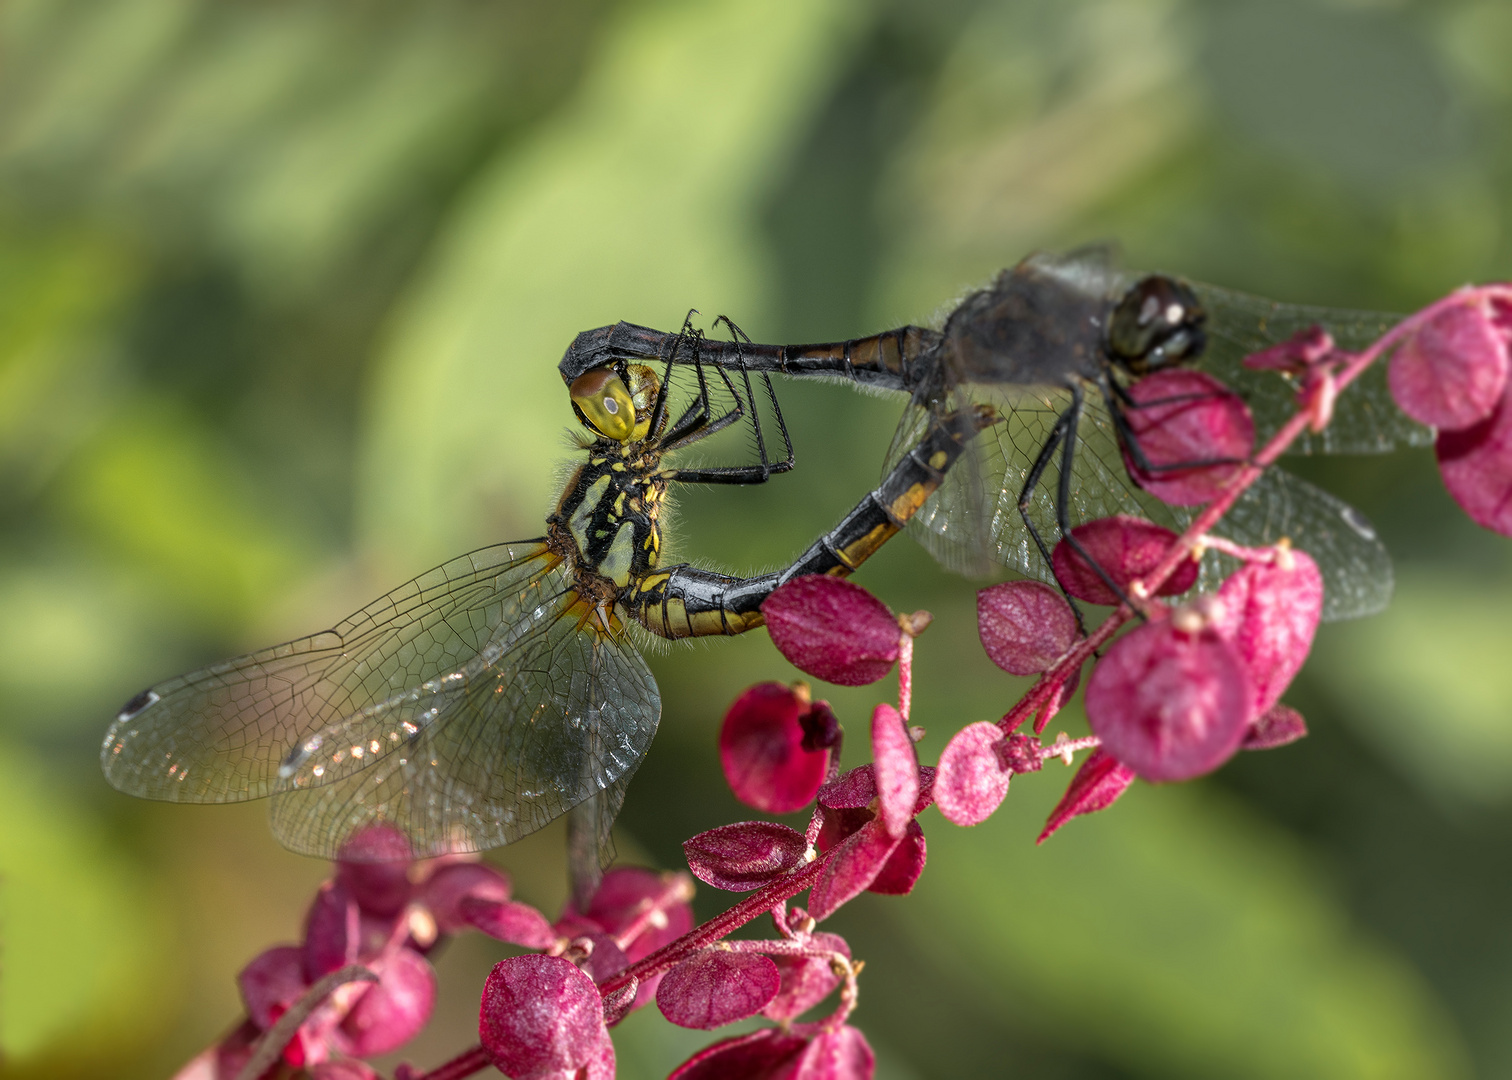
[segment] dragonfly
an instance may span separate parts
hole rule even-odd
[[[1126,470],[1128,386],[1151,371],[1183,364],[1210,373],[1246,398],[1263,440],[1295,412],[1296,386],[1278,372],[1246,369],[1243,358],[1318,325],[1343,349],[1361,349],[1392,327],[1400,316],[1285,304],[1162,274],[1133,274],[1120,270],[1110,248],[1099,246],[1061,254],[1033,254],[961,300],[938,328],[908,325],[854,340],[800,345],[761,345],[733,332],[728,341],[660,331],[624,322],[580,333],[558,365],[564,376],[613,359],[644,361],[677,353],[715,367],[832,380],[909,395],[883,468],[903,460],[939,417],[973,405],[989,405],[1005,418],[971,445],[970,452],[909,524],[910,531],[943,565],[979,577],[1000,566],[1056,585],[1047,539],[1063,537],[1075,524],[1116,514],[1139,516],[1179,531],[1192,520],[1193,510],[1166,505],[1141,489]],[[1274,465],[1238,501],[1214,532],[1247,547],[1263,547],[1286,537],[1313,556],[1325,577],[1324,620],[1339,620],[1373,614],[1385,608],[1394,585],[1390,558],[1367,519],[1352,506]],[[1379,364],[1340,396],[1331,426],[1293,445],[1300,453],[1374,453],[1431,443],[1433,433],[1395,409]],[[1234,568],[1230,556],[1208,552],[1196,588],[1207,590]]]
[[[657,729],[661,708],[657,686],[635,643],[639,633],[670,639],[740,634],[763,624],[760,605],[780,584],[803,574],[849,574],[899,530],[940,484],[975,435],[998,419],[986,406],[934,414],[926,434],[843,519],[784,570],[744,578],[663,559],[661,522],[675,485],[760,483],[793,465],[792,445],[777,409],[784,459],[770,452],[756,420],[759,463],[678,467],[679,453],[758,413],[748,374],[742,388],[723,370],[692,362],[692,384],[686,356],[673,355],[659,368],[619,360],[586,369],[569,380],[569,399],[579,426],[581,454],[540,537],[481,548],[418,576],[328,630],[159,682],[127,701],[104,736],[100,760],[108,782],[127,794],[172,802],[221,803],[271,796],[272,831],[291,850],[317,856],[366,858],[351,842],[369,828],[399,830],[413,858],[481,850],[510,843],[567,813],[575,890],[607,856],[608,830]]]

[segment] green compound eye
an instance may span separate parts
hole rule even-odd
[[[570,385],[570,396],[590,425],[601,435],[617,441],[627,441],[633,436],[636,424],[636,410],[630,394],[623,381],[608,367],[585,372]]]

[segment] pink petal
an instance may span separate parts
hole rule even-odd
[[[381,916],[363,910],[347,887],[333,880],[324,884],[317,893],[306,918],[304,945],[304,968],[307,981],[313,983],[321,977],[348,964],[373,957],[387,944],[396,924],[396,916]]]
[[[1311,368],[1335,353],[1335,344],[1330,334],[1319,325],[1314,325],[1293,335],[1285,341],[1258,352],[1247,355],[1242,362],[1244,367],[1253,370],[1276,370],[1295,375],[1303,375]]]
[[[668,1080],[776,1080],[790,1078],[797,1060],[809,1046],[809,1040],[802,1036],[787,1033],[777,1028],[765,1028],[760,1030],[720,1041],[697,1052],[669,1075]]]
[[[1323,599],[1323,582],[1315,561],[1303,551],[1293,549],[1281,552],[1274,564],[1248,563],[1228,578],[1220,588],[1214,627],[1229,643],[1246,668],[1252,692],[1248,717],[1258,717],[1274,705],[1306,660],[1321,615]]]
[[[1059,591],[1044,583],[1026,580],[1002,583],[979,591],[977,595],[979,637],[990,659],[1003,670],[1018,676],[1028,676],[1044,672],[1080,638],[1074,613]]]
[[[1211,626],[1190,633],[1176,627],[1179,615],[1145,625],[1115,640],[1093,671],[1084,697],[1089,725],[1106,750],[1144,778],[1156,781],[1186,780],[1216,768],[1236,751],[1247,727],[1252,691],[1244,668],[1232,649]]]
[[[1176,533],[1144,520],[1124,514],[1085,523],[1072,529],[1072,535],[1120,588],[1149,573],[1164,559],[1177,539]],[[1052,565],[1056,577],[1070,595],[1091,603],[1113,606],[1120,602],[1101,577],[1063,537],[1052,552]],[[1197,562],[1186,558],[1157,591],[1157,595],[1176,595],[1186,591],[1195,583],[1200,568]]]
[[[719,739],[719,754],[725,777],[737,799],[765,813],[790,813],[810,804],[828,772],[829,750],[808,750],[803,747],[807,733],[801,717],[812,710],[807,694],[801,695],[782,683],[768,682],[751,687],[736,700],[724,718]]]
[[[270,1028],[292,1003],[302,995],[308,985],[304,976],[302,953],[298,947],[282,946],[266,949],[244,967],[238,976],[238,985],[247,1015],[263,1030]]]
[[[952,823],[963,826],[975,825],[987,819],[1005,798],[1013,772],[1005,766],[998,752],[1005,742],[1003,733],[996,723],[983,721],[969,725],[955,734],[940,757],[934,794],[941,813]]]
[[[558,935],[544,915],[532,906],[515,901],[486,899],[474,896],[463,898],[459,906],[459,915],[465,923],[498,940],[531,949],[545,949],[556,943]]]
[[[1388,385],[1401,411],[1421,423],[1444,429],[1462,429],[1483,420],[1499,402],[1507,382],[1508,356],[1506,337],[1495,323],[1490,302],[1474,294],[1438,313],[1398,346],[1389,364]]]
[[[1435,450],[1442,478],[1451,496],[1477,524],[1503,535],[1512,536],[1512,409],[1508,403],[1512,390],[1510,386],[1490,415],[1479,423],[1465,429],[1440,431],[1436,441]]]
[[[804,834],[782,824],[767,822],[743,822],[720,827],[697,835],[684,843],[683,848],[691,870],[699,879],[719,889],[741,892],[755,890],[788,873],[802,864],[808,846]]]
[[[507,959],[494,966],[485,984],[479,1018],[479,1038],[497,1068],[508,1076],[519,1077],[549,1070],[573,1070],[586,1067],[600,1056],[603,1042],[608,1040],[600,994],[589,976],[561,957],[528,954]]]
[[[817,921],[822,921],[844,904],[867,889],[878,875],[900,842],[889,834],[879,820],[872,820],[839,844],[811,890],[808,907],[810,915]]]
[[[839,685],[858,686],[876,681],[889,673],[899,654],[900,627],[887,607],[863,588],[841,578],[825,575],[811,575],[794,579],[773,592],[760,608],[774,644],[793,665],[816,678]]]
[[[1181,506],[1198,505],[1212,500],[1238,471],[1253,448],[1254,424],[1244,400],[1208,373],[1182,368],[1172,368],[1146,375],[1128,388],[1135,405],[1125,412],[1134,441],[1152,467],[1226,459],[1227,463],[1149,472],[1138,466],[1125,448],[1124,457],[1129,473],[1140,486],[1165,503]]]
[[[1074,817],[1104,809],[1115,801],[1135,779],[1134,771],[1103,750],[1098,748],[1082,763],[1063,796],[1051,813],[1036,843],[1041,843]]]
[[[755,953],[738,953],[725,948],[714,947],[700,951],[672,968],[662,980],[656,995],[657,1005],[668,1021],[682,1027],[709,1030],[755,1015],[775,997],[780,987],[780,975],[771,958]]]
[[[859,1029],[846,1025],[835,1031],[822,1034],[813,1040],[803,1054],[797,1071],[792,1074],[793,1080],[872,1080],[875,1068],[875,1056]]]
[[[913,743],[898,711],[889,704],[881,703],[874,708],[871,730],[875,780],[879,794],[881,818],[892,836],[901,837],[908,823],[912,819],[920,791],[919,765]]]
[[[1308,733],[1304,719],[1298,712],[1283,704],[1276,704],[1250,724],[1241,746],[1242,750],[1266,750],[1289,744],[1305,737]]]
[[[631,962],[619,945],[615,938],[607,934],[598,933],[585,936],[591,944],[591,951],[580,967],[597,985],[625,970]]]
[[[483,863],[453,863],[439,868],[424,881],[418,890],[420,899],[433,913],[439,929],[445,933],[453,933],[472,926],[461,914],[460,905],[466,899],[492,900],[500,902],[510,899],[510,884],[508,876],[500,870]]]
[[[433,1011],[437,987],[435,973],[427,960],[409,948],[399,948],[388,955],[376,969],[380,982],[369,986],[339,1025],[346,1052],[357,1057],[370,1057],[393,1052],[424,1029]]]
[[[338,856],[336,880],[346,887],[362,908],[380,915],[395,915],[408,903],[412,889],[407,875],[412,855],[411,845],[405,834],[394,826],[381,822],[365,826],[344,843]]]
[[[841,980],[827,959],[820,957],[788,956],[775,956],[771,957],[778,970],[781,981],[778,993],[762,1010],[763,1015],[774,1021],[783,1022],[794,1020],[824,999],[838,986]],[[838,952],[847,957],[851,955],[848,943],[838,935],[822,932],[812,934],[811,943],[814,947]]]
[[[869,885],[867,891],[885,895],[906,895],[911,892],[925,866],[927,853],[924,835],[917,821],[910,820],[903,836],[897,846]]]
[[[874,767],[870,763],[848,771],[832,782],[822,786],[818,794],[818,800],[821,806],[836,809],[867,807],[878,796]]]

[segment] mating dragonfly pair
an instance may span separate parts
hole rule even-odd
[[[102,768],[111,784],[132,795],[170,801],[224,802],[271,796],[274,834],[292,850],[331,858],[363,827],[384,822],[404,833],[414,858],[501,846],[567,813],[574,864],[595,861],[661,717],[658,689],[634,642],[635,627],[667,639],[742,633],[761,624],[760,603],[783,582],[805,573],[849,574],[905,525],[946,565],[974,572],[995,564],[1053,582],[1047,546],[1078,522],[1125,512],[1179,528],[1187,518],[1132,484],[1121,457],[1127,386],[1149,371],[1183,363],[1206,369],[1246,396],[1262,428],[1291,413],[1293,390],[1281,376],[1244,371],[1241,357],[1318,324],[1344,349],[1368,344],[1392,325],[1394,317],[1282,305],[1158,275],[1125,277],[1099,249],[1062,257],[1032,256],[963,300],[939,330],[909,326],[853,341],[790,347],[708,339],[695,332],[664,333],[624,323],[579,334],[559,365],[582,431],[582,455],[541,538],[483,548],[427,572],[326,631],[156,684],[124,705],[102,743]],[[762,482],[794,464],[770,375],[839,378],[909,395],[879,486],[784,571],[744,578],[662,561],[661,518],[670,484]],[[1273,466],[1224,520],[1225,536],[1253,547],[1288,537],[1315,557],[1325,575],[1325,619],[1379,611],[1391,592],[1390,560],[1366,522],[1347,505]],[[1312,450],[1363,453],[1425,442],[1432,434],[1396,412],[1380,378],[1352,386]],[[677,453],[742,424],[754,435],[757,464],[676,468]],[[782,456],[769,452],[756,385],[773,417]]]

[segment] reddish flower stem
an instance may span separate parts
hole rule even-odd
[[[492,1065],[492,1058],[480,1043],[430,1072],[410,1075],[408,1080],[462,1080]]]

